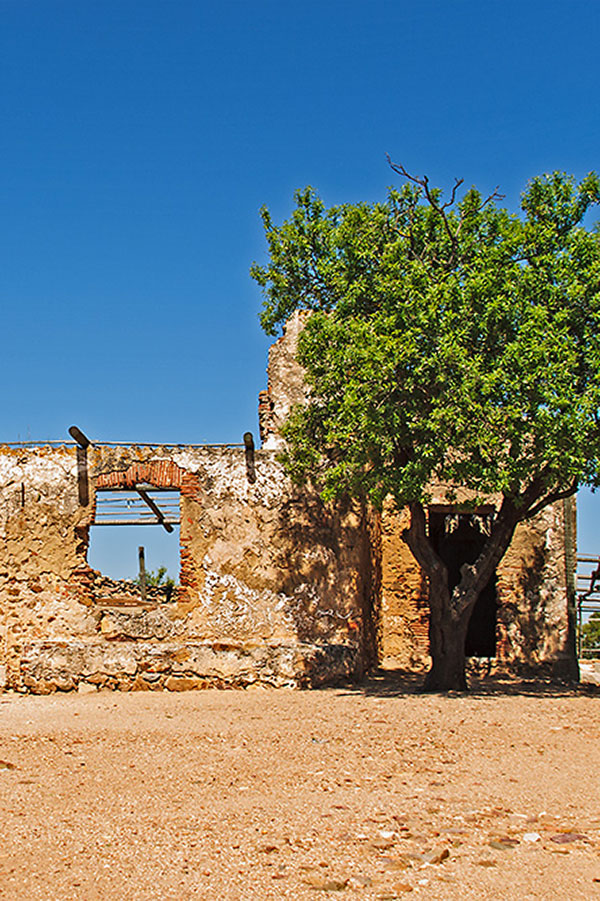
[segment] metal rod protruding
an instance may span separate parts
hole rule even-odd
[[[78,427],[73,425],[74,426],[69,427],[68,431],[71,436],[81,448],[86,449],[91,445],[91,441],[87,437]]]
[[[139,570],[139,575],[140,591],[142,600],[146,600],[146,581],[145,558],[145,550],[143,546],[139,546],[138,550]]]

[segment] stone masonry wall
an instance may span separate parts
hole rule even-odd
[[[497,656],[491,665],[494,670],[566,676],[572,672],[573,636],[569,621],[569,574],[567,569],[565,529],[565,504],[558,502],[544,510],[531,520],[518,526],[508,551],[498,566],[496,576],[497,620],[496,632]],[[408,511],[395,512],[390,504],[382,518],[382,565],[381,614],[378,619],[378,644],[380,659],[401,668],[420,669],[429,666],[427,579],[402,536],[402,531],[408,524]]]
[[[427,580],[402,537],[408,515],[388,503],[380,515],[355,503],[325,505],[314,492],[293,488],[276,456],[282,445],[280,429],[293,404],[306,399],[303,372],[295,357],[303,315],[296,314],[270,351],[268,389],[260,394],[259,415],[262,449],[223,447],[44,447],[21,449],[0,446],[0,685],[21,691],[90,690],[102,685],[123,689],[176,689],[255,684],[309,686],[357,676],[376,661],[415,670],[428,664]],[[498,605],[494,668],[570,674],[574,657],[570,612],[574,539],[574,504],[551,506],[519,528],[497,571],[496,588]],[[178,586],[170,598],[161,590],[149,591],[144,603],[134,582],[114,581],[90,568],[87,555],[98,490],[131,490],[142,484],[180,492],[181,571]],[[433,486],[432,509],[464,509],[469,507],[469,492],[458,489],[455,508],[447,507],[445,486]]]
[[[567,558],[575,553],[574,499],[569,514],[573,521],[569,530],[565,530],[565,508],[562,502],[546,509],[532,520],[519,526],[508,551],[498,568],[496,586],[498,608],[496,638],[497,656],[490,665],[501,670],[549,672],[556,674],[573,673],[574,647],[569,611],[569,575]],[[408,512],[395,510],[389,501],[380,516],[372,512],[367,523],[371,552],[370,576],[373,635],[377,657],[381,663],[414,670],[429,666],[428,609],[428,586],[426,577],[401,535],[408,524]],[[281,338],[273,344],[269,353],[268,390],[260,394],[259,414],[261,437],[266,446],[276,449],[283,445],[279,430],[293,404],[300,403],[307,397],[302,368],[296,360],[298,340],[306,313],[295,313],[288,322]],[[432,509],[451,509],[446,494],[448,486],[430,485]],[[454,510],[468,508],[472,495],[466,490],[453,486]],[[499,498],[489,498],[490,511],[498,502]]]
[[[262,445],[264,449],[280,449],[283,443],[280,433],[280,429],[294,404],[300,404],[306,399],[307,393],[303,369],[296,359],[298,340],[307,313],[296,311],[287,322],[282,337],[269,348],[268,377],[268,389],[259,393],[259,426]]]
[[[0,449],[0,607],[2,676],[7,687],[40,692],[106,684],[115,688],[184,688],[234,684],[311,685],[361,674],[368,642],[369,548],[361,508],[326,506],[316,497],[294,491],[271,451],[257,451],[250,479],[246,452],[237,448],[90,447],[84,462],[77,448],[39,448],[31,450]],[[97,488],[132,488],[139,483],[181,491],[181,583],[170,602],[155,594],[142,603],[132,583],[115,583],[90,569],[86,557]]]

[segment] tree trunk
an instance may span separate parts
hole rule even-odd
[[[427,533],[425,510],[420,503],[414,502],[409,505],[411,513],[411,525],[403,534],[416,558],[428,576],[430,617],[429,632],[432,666],[426,678],[423,689],[429,691],[467,690],[465,643],[471,613],[480,594],[509,545],[519,518],[514,503],[505,497],[497,515],[489,538],[475,564],[463,564],[461,580],[452,593],[449,589],[447,568],[434,549]]]
[[[432,660],[431,668],[425,679],[423,690],[427,692],[444,691],[467,691],[465,643],[470,616],[465,616],[458,622],[444,610],[435,610],[431,608],[429,629],[430,653]],[[433,608],[439,606],[434,603]]]

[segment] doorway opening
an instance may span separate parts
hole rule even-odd
[[[475,562],[489,536],[493,512],[475,514],[450,512],[446,510],[429,509],[429,536],[436,551],[447,567],[449,587],[451,592],[460,581],[462,564]],[[496,576],[495,572],[483,590],[474,607],[469,624],[466,638],[465,649],[467,657],[496,657],[497,600],[496,587]]]

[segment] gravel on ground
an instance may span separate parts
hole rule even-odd
[[[411,897],[427,899],[600,899],[600,688],[500,683],[465,694],[420,695],[410,680],[380,673],[358,686],[311,691],[271,690],[63,694],[45,697],[0,694],[0,790],[1,796],[0,899],[8,901],[127,901],[204,899],[211,901],[341,898],[368,901]]]

